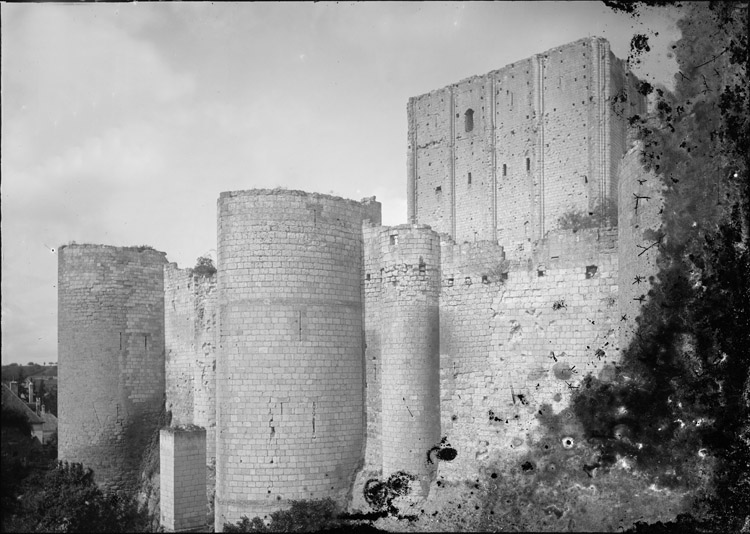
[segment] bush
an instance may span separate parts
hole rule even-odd
[[[339,513],[337,505],[331,498],[317,500],[309,500],[291,501],[291,509],[272,512],[270,524],[266,525],[261,518],[256,516],[250,521],[246,515],[237,524],[225,523],[223,528],[224,532],[313,532],[340,527],[342,523],[338,518]]]
[[[139,511],[136,503],[133,499],[101,491],[93,481],[93,471],[76,463],[58,462],[55,468],[45,473],[37,473],[30,476],[20,490],[25,492],[18,496],[20,504],[13,517],[4,517],[4,524],[7,529],[36,532],[141,532],[147,529],[146,511]]]
[[[197,262],[193,270],[193,275],[202,276],[211,276],[217,272],[212,259],[209,257],[200,256],[202,257],[197,258]]]

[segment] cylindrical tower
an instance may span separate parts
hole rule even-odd
[[[129,492],[135,489],[144,452],[159,424],[159,417],[163,409],[165,392],[163,267],[166,262],[164,253],[145,247],[117,247],[98,245],[69,245],[58,249],[59,450],[59,459],[82,464],[94,470],[95,481],[109,490]]]
[[[381,302],[382,332],[382,442],[383,476],[387,478],[394,473],[403,471],[418,478],[420,485],[415,485],[413,489],[425,495],[437,467],[428,460],[428,452],[440,441],[439,374],[439,324],[440,244],[438,234],[425,225],[403,225],[384,229],[381,233],[383,266]]]
[[[362,298],[362,220],[380,220],[380,204],[372,201],[356,202],[330,196],[283,190],[252,190],[222,193],[218,201],[218,268],[219,344],[216,373],[217,407],[216,527],[219,532],[225,522],[235,522],[243,515],[260,516],[285,506],[289,499],[312,499],[332,497],[343,504],[362,456],[364,436]]]

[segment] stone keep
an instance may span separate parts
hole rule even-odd
[[[139,469],[147,444],[158,429],[160,415],[164,408],[165,382],[164,349],[164,297],[163,268],[166,263],[165,254],[148,248],[125,248],[96,245],[70,245],[58,248],[58,347],[60,391],[59,396],[59,456],[62,461],[79,462],[94,470],[95,480],[109,490],[132,491],[138,481]]]
[[[540,239],[550,230],[556,228],[559,217],[571,210],[592,211],[604,209],[616,199],[618,164],[626,148],[626,116],[645,111],[645,98],[636,91],[637,81],[627,69],[627,65],[612,54],[607,40],[594,37],[577,41],[515,63],[482,76],[475,76],[409,100],[407,203],[409,222],[428,224],[439,232],[448,234],[458,242],[484,240],[498,241],[511,253]]]

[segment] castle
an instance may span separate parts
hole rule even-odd
[[[189,528],[205,520],[205,494],[177,494],[194,479],[205,487],[205,476],[193,479],[176,461],[191,454],[215,468],[215,528],[244,516],[263,515],[294,499],[329,498],[348,503],[366,480],[403,472],[415,476],[414,496],[425,499],[437,475],[457,480],[481,469],[491,458],[512,458],[534,432],[538,407],[548,403],[556,412],[566,407],[573,387],[587,373],[611,377],[621,347],[630,340],[644,289],[631,280],[654,271],[654,250],[641,253],[641,231],[658,225],[658,190],[633,210],[633,200],[646,197],[637,150],[628,146],[626,115],[645,112],[646,103],[624,61],[613,56],[606,41],[594,36],[408,100],[408,225],[382,227],[379,203],[373,198],[359,202],[320,194],[281,190],[252,190],[221,193],[217,205],[217,274],[201,276],[167,261],[164,253],[147,248],[74,245],[59,248],[59,457],[93,467],[98,482],[114,490],[133,490],[148,443],[170,412],[172,431],[162,431],[162,517],[168,529]],[[580,212],[596,223],[575,231],[559,227],[565,215]],[[455,451],[444,461],[429,453],[447,444]],[[194,503],[177,513],[177,501]],[[174,463],[164,466],[165,449]]]

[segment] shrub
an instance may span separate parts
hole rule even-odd
[[[55,468],[49,471],[32,475],[24,485],[25,492],[22,496],[21,504],[9,524],[20,528],[24,531],[41,532],[137,532],[144,531],[147,526],[145,511],[140,511],[135,501],[130,498],[104,492],[97,487],[93,480],[93,471],[76,463],[58,462]]]
[[[210,276],[216,273],[217,271],[212,259],[209,257],[200,256],[202,257],[197,258],[197,262],[193,270],[193,274],[199,276]]]
[[[269,525],[265,524],[261,518],[256,516],[251,521],[247,516],[243,516],[241,520],[235,524],[225,523],[223,528],[224,532],[313,532],[340,527],[342,523],[338,518],[339,513],[337,505],[331,498],[317,500],[292,500],[290,509],[277,511],[272,513]]]

